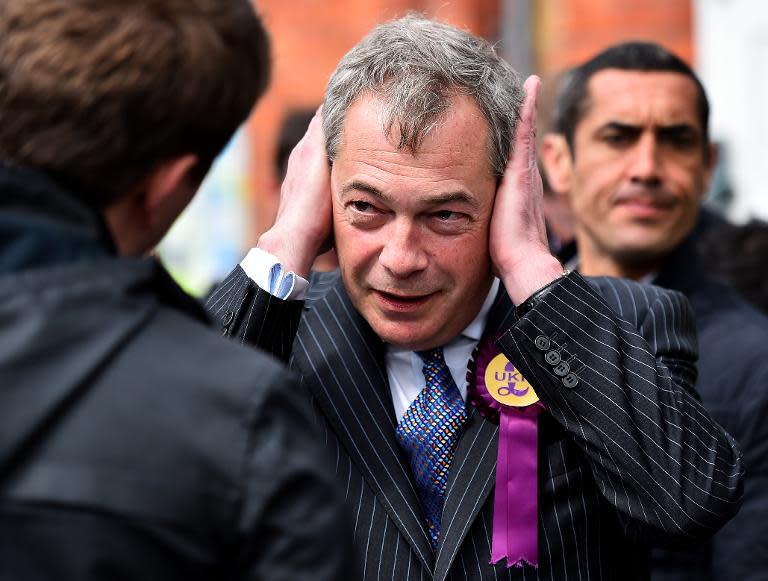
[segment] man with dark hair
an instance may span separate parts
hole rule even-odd
[[[741,459],[733,440],[709,418],[690,390],[695,374],[695,335],[685,299],[677,293],[642,285],[566,274],[548,249],[543,219],[541,182],[535,161],[534,116],[538,79],[523,82],[488,42],[450,26],[413,15],[380,25],[346,54],[329,80],[323,107],[290,159],[277,220],[214,296],[209,306],[227,335],[275,350],[303,377],[355,521],[355,555],[362,580],[648,579],[648,546],[711,536],[739,507]],[[312,263],[333,234],[340,270],[307,277]]]
[[[248,0],[5,0],[0,7],[0,580],[28,581],[262,579],[274,580],[347,579],[346,531],[331,474],[324,465],[296,380],[271,358],[225,341],[210,328],[203,309],[177,286],[155,260],[144,257],[191,198],[211,162],[266,88],[270,69],[268,36]]]
[[[543,137],[542,156],[552,190],[568,197],[575,220],[578,271],[585,275],[608,275],[647,281],[684,293],[692,303],[699,334],[699,372],[696,387],[708,412],[743,446],[748,473],[742,511],[708,543],[684,551],[654,554],[654,580],[756,580],[768,577],[768,551],[763,540],[768,534],[768,320],[730,289],[710,278],[708,262],[695,251],[699,231],[706,226],[700,208],[715,161],[715,151],[708,137],[709,102],[699,79],[683,61],[656,44],[635,42],[613,46],[569,72],[554,109],[554,132]]]

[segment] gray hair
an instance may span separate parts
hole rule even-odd
[[[490,136],[490,164],[497,177],[504,172],[524,95],[520,77],[512,67],[498,56],[493,46],[485,40],[449,25],[433,21],[417,14],[411,14],[378,26],[344,56],[329,81],[323,105],[323,126],[328,156],[333,162],[340,146],[344,119],[349,108],[362,94],[373,94],[384,98],[387,105],[383,130],[390,137],[396,124],[400,134],[398,148],[415,152],[423,139],[440,121],[449,108],[451,98],[457,94],[466,94],[476,101],[488,124]]]

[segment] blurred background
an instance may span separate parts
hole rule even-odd
[[[248,121],[219,158],[197,198],[177,222],[158,251],[174,276],[189,291],[199,296],[224,277],[274,219],[287,154],[303,132],[314,109],[320,104],[328,77],[343,54],[378,23],[414,10],[470,30],[496,43],[501,54],[523,74],[538,73],[544,80],[544,88],[553,87],[562,69],[579,63],[608,45],[623,40],[650,40],[659,42],[692,64],[704,83],[712,104],[711,133],[720,150],[720,162],[707,203],[739,223],[753,217],[768,219],[768,203],[764,202],[768,185],[768,16],[764,0],[257,0],[257,6],[272,36],[274,69],[271,87]],[[547,93],[540,105],[540,121],[546,125]]]

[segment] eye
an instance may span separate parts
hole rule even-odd
[[[349,200],[345,205],[345,213],[347,222],[356,228],[369,229],[376,228],[386,222],[388,214],[386,208],[379,207],[368,201],[359,199],[357,200]]]
[[[434,213],[433,216],[441,221],[447,222],[461,218],[462,214],[453,211],[447,210],[441,210]]]
[[[608,144],[616,146],[627,145],[633,141],[632,136],[625,133],[608,133],[603,136],[603,140]]]
[[[601,142],[612,148],[621,149],[631,147],[641,137],[642,129],[634,126],[630,126],[617,123],[611,123],[606,126],[601,128],[596,138]]]
[[[672,130],[660,132],[659,138],[660,142],[680,150],[686,150],[700,147],[700,141],[697,133],[691,130],[683,129],[678,130]]]
[[[472,221],[469,215],[465,213],[449,210],[439,210],[428,214],[430,227],[436,232],[447,235],[454,235],[459,234],[465,231]]]
[[[362,213],[370,213],[374,211],[375,207],[371,204],[365,201],[357,200],[350,202],[350,206],[356,211]]]

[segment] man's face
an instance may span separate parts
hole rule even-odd
[[[496,186],[488,157],[488,129],[480,110],[469,97],[455,96],[447,115],[424,139],[416,154],[396,149],[397,129],[389,140],[383,130],[383,102],[375,96],[363,95],[349,108],[344,125],[342,142],[331,173],[335,243],[344,284],[355,306],[383,341],[408,349],[421,350],[445,344],[464,329],[476,316],[486,297],[492,279],[488,243],[489,226]]]
[[[589,99],[586,113],[576,127],[572,155],[569,194],[577,225],[577,239],[584,272],[588,274],[640,274],[658,267],[658,262],[690,232],[696,220],[700,200],[708,184],[713,162],[698,119],[695,82],[681,74],[670,72],[643,72],[608,69],[594,74],[589,83]]]

